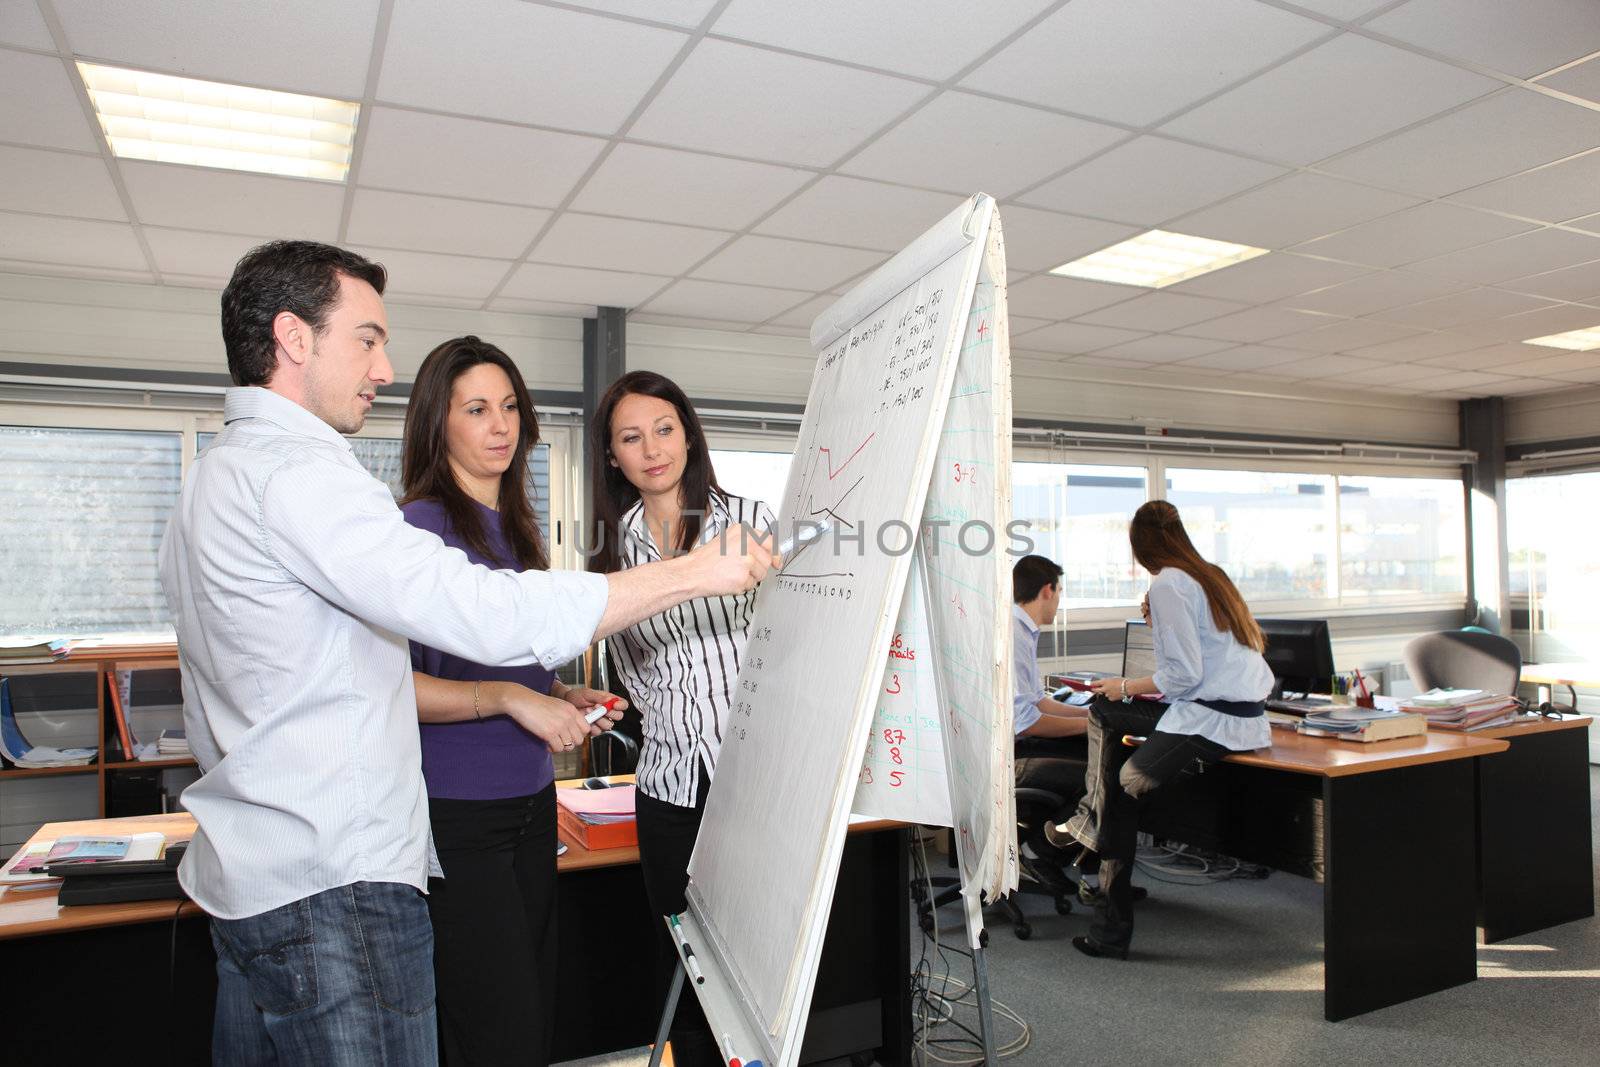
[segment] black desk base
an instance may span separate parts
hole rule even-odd
[[[1473,817],[1474,761],[1464,759],[1328,778],[1228,763],[1217,764],[1151,809],[1140,828],[1162,838],[1189,843],[1318,880],[1324,884],[1324,1016],[1333,1022],[1476,979],[1475,877],[1477,854]]]
[[[144,923],[0,941],[0,972],[7,976],[8,1020],[3,1059],[7,1063],[100,1064],[141,1047],[162,1063],[209,1065],[217,973],[207,918],[196,916],[178,920],[175,946],[172,922]],[[911,1060],[910,924],[908,834],[904,828],[852,834],[847,839],[801,1058],[802,1063],[863,1054],[888,1067],[909,1067]],[[648,1045],[653,1039],[661,1008],[653,940],[659,931],[648,915],[639,866],[633,865],[561,873],[558,881],[559,981],[552,1052],[553,1062]]]
[[[1587,729],[1569,729],[1508,736],[1509,750],[1490,759],[1478,761],[1476,791],[1480,849],[1478,860],[1479,918],[1485,943],[1492,943],[1594,915],[1594,865],[1590,810]]]

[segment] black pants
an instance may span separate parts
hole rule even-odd
[[[548,1063],[556,985],[556,829],[554,784],[531,796],[483,801],[430,798],[431,827],[445,878],[429,880],[428,907],[435,935],[434,961],[442,1062],[450,1067],[472,1067],[494,1064],[544,1065]]]
[[[687,871],[710,788],[709,777],[701,766],[697,805],[690,809],[655,799],[639,791],[636,796],[636,814],[641,867],[651,911],[655,915],[681,914],[686,908]],[[724,1063],[692,985],[685,982],[670,1030],[674,1062],[682,1067],[723,1067]],[[658,922],[656,950],[660,966],[658,970],[666,979],[659,988],[657,1003],[664,1005],[671,974],[680,966],[677,954],[664,925]]]
[[[1136,849],[1140,803],[1198,760],[1207,765],[1221,760],[1229,750],[1203,737],[1155,731],[1155,725],[1167,706],[1142,700],[1126,704],[1097,697],[1089,710],[1087,791],[1068,827],[1073,836],[1099,855],[1101,891],[1090,928],[1091,939],[1105,946],[1124,947],[1130,944],[1133,928],[1131,872]],[[1143,744],[1134,749],[1122,744],[1123,735],[1147,736]]]
[[[1042,818],[1030,818],[1025,841],[1037,857],[1062,865],[1068,857],[1045,839],[1043,832],[1045,823],[1058,823],[1066,820],[1075,812],[1086,790],[1086,737],[1067,738],[1018,738],[1015,746],[1014,781],[1016,786],[1043,790],[1060,796],[1062,802],[1055,810],[1041,814]]]

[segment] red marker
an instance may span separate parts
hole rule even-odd
[[[586,723],[592,725],[608,712],[614,709],[620,698],[613,696],[592,708],[586,715]]]

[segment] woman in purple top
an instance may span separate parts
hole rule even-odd
[[[414,642],[410,643],[433,836],[444,878],[430,878],[428,904],[435,933],[434,959],[442,1062],[448,1064],[547,1063],[555,977],[556,812],[551,751],[568,751],[600,728],[586,725],[584,711],[611,696],[591,689],[566,687],[538,663],[522,667],[487,667]],[[420,368],[408,407],[403,454],[404,516],[413,525],[435,533],[476,563],[499,569],[547,569],[548,557],[526,488],[528,456],[540,437],[526,386],[510,358],[493,345],[469,335],[445,342],[430,353]],[[609,727],[626,705],[621,700],[600,725]]]

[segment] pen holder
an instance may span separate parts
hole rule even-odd
[[[1336,693],[1329,695],[1332,705],[1349,706],[1352,701],[1351,695],[1346,693]]]
[[[1363,696],[1357,695],[1355,699],[1356,706],[1364,708],[1375,708],[1375,698],[1370,695]]]

